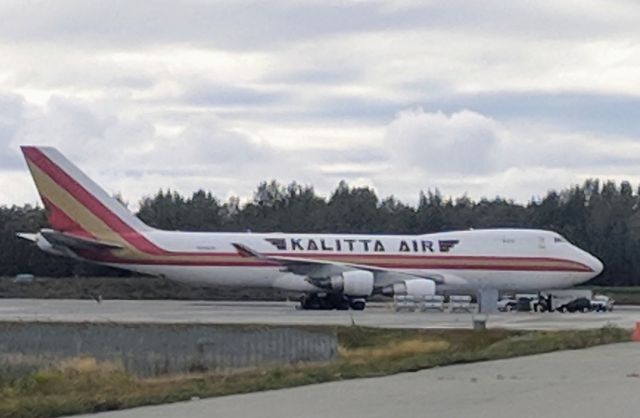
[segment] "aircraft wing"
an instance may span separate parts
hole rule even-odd
[[[380,278],[385,282],[378,285],[384,285],[398,281],[403,280],[420,278],[433,280],[437,284],[443,284],[447,281],[444,275],[438,273],[418,274],[411,272],[403,272],[374,266],[350,263],[345,263],[334,261],[312,259],[301,257],[287,257],[262,254],[243,244],[237,243],[231,243],[241,256],[253,258],[266,261],[274,262],[283,266],[287,271],[295,274],[307,276],[311,278],[324,278],[330,276],[339,274],[346,271],[357,270],[369,271],[375,274],[376,278]]]

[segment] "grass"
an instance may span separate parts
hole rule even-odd
[[[191,285],[154,277],[100,277],[54,278],[38,277],[31,283],[15,283],[13,277],[0,277],[0,298],[34,298],[57,299],[94,299],[98,294],[104,299],[141,300],[147,299],[156,300],[160,299],[197,300],[275,300],[282,301],[291,295],[286,292],[275,289],[260,289],[245,287],[231,289],[227,287],[216,287],[200,285]]]
[[[142,379],[124,373],[115,364],[99,363],[90,358],[75,359],[63,362],[52,368],[34,371],[10,379],[0,380],[0,417],[47,417],[121,409],[137,406],[173,402],[191,399],[290,387],[346,379],[371,377],[418,370],[437,366],[512,357],[568,349],[575,349],[630,340],[630,331],[610,327],[597,330],[541,332],[494,330],[475,332],[468,330],[395,330],[354,327],[337,328],[339,355],[335,361],[322,364],[302,364],[230,373],[195,374]]]

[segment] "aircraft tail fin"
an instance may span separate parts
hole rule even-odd
[[[135,234],[152,229],[137,218],[122,204],[95,183],[56,149],[51,147],[31,146],[21,146],[22,151],[45,208],[50,226],[57,231],[70,233],[76,236],[113,242],[121,242],[121,238],[129,234]]]

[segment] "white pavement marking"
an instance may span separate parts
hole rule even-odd
[[[366,417],[370,418],[407,417],[454,417],[497,418],[554,416],[588,418],[617,417],[637,417],[640,410],[640,361],[640,343],[625,343],[572,351],[567,351],[510,359],[444,367],[379,378],[361,379],[202,400],[99,414],[99,418],[233,417],[277,418],[295,416],[313,418],[325,418],[329,416],[344,418]]]
[[[229,302],[152,300],[139,301],[125,300],[106,300],[99,304],[92,300],[4,299],[0,299],[0,321],[61,321],[84,322],[90,321],[111,322],[192,323],[221,323],[299,325],[350,325],[352,316],[356,325],[396,328],[472,328],[472,315],[467,313],[413,312],[394,312],[389,304],[372,304],[363,312],[333,311],[303,311],[295,309],[297,304],[290,302]],[[538,329],[545,330],[598,328],[609,325],[632,329],[636,321],[640,321],[640,307],[622,306],[612,312],[600,313],[519,313],[513,312],[490,315],[488,322],[489,327],[515,329]]]

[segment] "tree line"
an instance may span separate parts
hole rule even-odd
[[[161,229],[192,231],[225,231],[402,234],[416,234],[474,228],[539,228],[557,231],[575,244],[599,257],[606,266],[605,272],[593,282],[599,285],[640,285],[640,189],[634,189],[628,181],[618,183],[593,179],[561,191],[550,191],[543,197],[521,204],[498,197],[474,201],[465,195],[456,198],[445,197],[437,190],[421,192],[417,206],[408,205],[391,196],[382,199],[369,187],[351,187],[343,180],[327,199],[317,195],[312,187],[295,183],[283,185],[274,181],[260,183],[251,200],[243,204],[235,197],[223,202],[211,193],[200,189],[188,197],[172,190],[161,190],[140,202],[138,215],[144,222]],[[0,206],[0,276],[8,276],[26,272],[49,277],[108,275],[124,275],[128,273],[45,254],[30,244],[14,237],[16,232],[35,231],[47,225],[43,208],[26,206]]]

